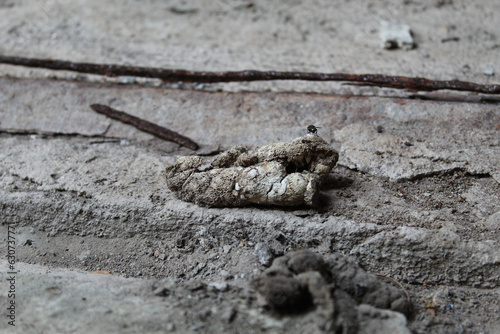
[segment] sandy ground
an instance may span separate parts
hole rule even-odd
[[[304,314],[274,314],[262,306],[250,282],[266,269],[255,246],[265,244],[274,258],[296,249],[309,249],[325,256],[339,251],[367,271],[400,281],[411,297],[413,309],[402,323],[395,317],[359,316],[360,333],[392,331],[404,333],[496,333],[500,331],[500,168],[500,114],[494,97],[484,104],[484,95],[447,92],[429,94],[344,85],[339,83],[269,82],[214,84],[163,84],[158,81],[103,77],[0,65],[0,192],[2,251],[7,256],[9,227],[16,230],[16,327],[10,326],[4,316],[0,330],[23,333],[60,332],[180,332],[328,332],[308,322],[320,316],[319,308]],[[387,74],[496,83],[500,67],[498,27],[500,7],[497,1],[388,1],[373,3],[362,1],[291,1],[281,2],[249,1],[5,1],[0,1],[0,54],[54,59],[205,70],[284,70]],[[321,127],[319,135],[340,152],[340,161],[322,187],[321,208],[203,208],[179,200],[165,185],[164,167],[191,151],[96,114],[88,105],[101,102],[176,130],[198,142],[204,155],[239,144],[254,147],[302,136],[310,123]],[[412,50],[383,50],[379,33],[383,21],[408,24],[416,44]],[[12,299],[3,280],[0,298],[2,310]],[[0,269],[8,277],[9,266],[3,254]]]

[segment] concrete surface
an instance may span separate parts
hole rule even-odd
[[[25,333],[58,332],[291,332],[311,314],[276,316],[257,306],[249,281],[265,270],[253,247],[265,243],[274,257],[302,247],[324,255],[341,251],[369,272],[390,277],[401,283],[411,296],[413,309],[405,324],[400,317],[366,309],[361,332],[381,326],[379,319],[395,319],[391,324],[416,333],[497,333],[500,329],[500,184],[500,114],[497,100],[471,94],[446,92],[427,94],[342,85],[338,83],[264,82],[204,85],[163,85],[159,82],[126,78],[112,79],[0,65],[0,193],[2,254],[7,254],[8,223],[16,227],[17,313],[15,329],[2,317],[0,331]],[[264,69],[393,74],[494,83],[499,67],[497,26],[500,10],[496,1],[457,1],[367,3],[363,1],[317,2],[163,1],[6,1],[0,1],[0,54],[209,70]],[[202,144],[201,153],[208,154],[237,145],[257,146],[302,136],[310,123],[321,127],[318,134],[340,152],[340,162],[323,185],[321,208],[203,208],[181,201],[167,189],[163,172],[166,165],[192,152],[95,113],[88,106],[93,103],[103,103],[176,130]],[[411,50],[383,50],[380,45],[379,30],[381,20],[410,25],[417,46]],[[2,308],[9,303],[7,282],[2,279],[0,301]],[[2,259],[0,270],[7,275],[8,264]],[[315,328],[304,326],[301,332],[314,332]],[[112,274],[92,274],[103,269]]]

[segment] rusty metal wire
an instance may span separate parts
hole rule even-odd
[[[303,72],[258,71],[254,70],[213,72],[197,71],[191,71],[179,69],[170,69],[110,64],[78,63],[67,61],[4,56],[0,54],[0,63],[30,67],[45,68],[55,70],[68,70],[82,73],[95,74],[113,77],[120,76],[130,76],[161,79],[166,82],[193,82],[206,83],[279,80],[331,81],[341,81],[349,84],[363,86],[373,86],[414,91],[432,91],[443,90],[464,91],[488,94],[500,94],[500,85],[493,84],[486,85],[456,80],[442,81],[416,77],[393,76],[378,74],[317,73]]]

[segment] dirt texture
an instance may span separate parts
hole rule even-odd
[[[10,304],[8,273],[15,269],[16,327],[9,325],[5,316],[0,322],[0,332],[35,333],[269,333],[500,333],[500,120],[499,97],[447,91],[425,93],[328,83],[291,81],[207,84],[163,83],[157,80],[124,77],[115,78],[0,65],[0,211],[1,258],[0,308]],[[500,9],[498,1],[311,1],[190,1],[0,0],[0,54],[16,56],[214,71],[255,69],[260,70],[372,73],[426,77],[432,79],[496,83],[500,67],[498,26]],[[210,169],[247,168],[255,162],[250,155],[244,165],[234,166],[234,157],[247,153],[232,147],[253,149],[306,136],[311,123],[329,148],[339,153],[337,165],[320,177],[314,206],[249,205],[244,207],[206,207],[182,200],[182,196],[169,189],[165,169],[185,157],[217,162]],[[185,135],[201,146],[196,152],[153,136],[94,112],[89,106],[96,103],[108,105]],[[401,47],[386,49],[382,36],[394,36],[389,27],[405,27]],[[15,265],[8,264],[7,238],[15,230]]]

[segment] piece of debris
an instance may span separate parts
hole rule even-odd
[[[457,42],[461,40],[460,39],[459,37],[447,37],[449,38],[445,38],[441,39],[441,43],[453,42]]]
[[[403,24],[392,23],[385,21],[381,21],[380,26],[380,35],[382,42],[382,47],[386,49],[398,49],[409,50],[415,48],[415,45],[409,25]]]
[[[274,255],[272,249],[267,244],[262,242],[258,242],[255,246],[254,251],[254,256],[256,256],[259,262],[263,265],[267,267],[269,267],[274,259]]]
[[[53,286],[51,287],[47,287],[45,290],[50,293],[56,295],[60,295],[62,294],[62,290],[58,287],[57,286]]]
[[[204,157],[196,156],[187,156],[179,158],[176,162],[166,168],[167,185],[171,191],[176,191],[182,200],[210,207],[228,207],[243,206],[251,204],[287,206],[296,206],[301,205],[316,206],[320,181],[328,174],[336,164],[338,159],[338,153],[320,137],[314,134],[308,134],[288,142],[276,143],[264,146],[252,153],[240,145],[216,156],[210,164]]]
[[[192,7],[188,4],[184,4],[180,3],[169,7],[169,11],[175,14],[179,14],[183,15],[184,14],[193,14],[198,12],[198,8]]]
[[[97,104],[92,104],[90,107],[95,111],[122,122],[133,126],[140,130],[154,135],[165,140],[177,143],[193,150],[197,150],[199,147],[197,143],[188,138],[168,129],[148,121],[131,115],[122,111],[117,110],[105,105]]]
[[[228,284],[225,282],[211,282],[213,283],[208,283],[207,287],[214,290],[224,292],[228,290],[229,288]]]
[[[493,69],[487,69],[483,71],[483,74],[486,76],[494,76],[495,73]]]

